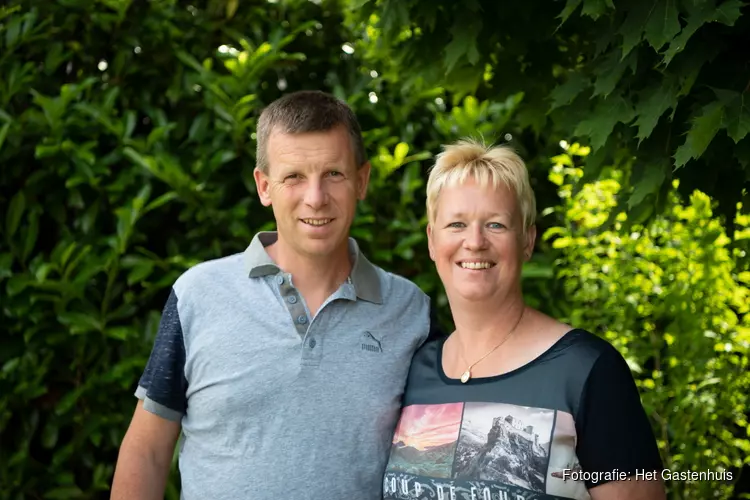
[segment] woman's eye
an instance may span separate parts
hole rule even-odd
[[[492,229],[503,229],[506,227],[501,223],[496,222],[492,222],[487,225]]]
[[[453,222],[449,224],[448,223],[448,227],[455,228],[461,228],[465,227],[464,223],[460,222]]]

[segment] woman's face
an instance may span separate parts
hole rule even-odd
[[[514,192],[505,186],[498,188],[481,186],[471,179],[463,184],[443,188],[439,196],[435,218],[427,228],[430,256],[434,262],[449,297],[475,301],[490,299],[502,300],[510,293],[520,293],[520,276],[523,263],[532,253],[536,231],[532,225],[524,236],[522,215]]]

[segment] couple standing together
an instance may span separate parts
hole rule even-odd
[[[429,175],[427,195],[429,253],[445,288],[456,328],[449,336],[439,332],[428,298],[415,284],[369,263],[349,234],[358,201],[365,197],[370,171],[357,118],[346,104],[323,92],[307,91],[286,95],[265,108],[258,122],[255,178],[261,203],[272,208],[278,231],[257,233],[244,253],[198,264],[174,282],[152,351],[136,391],[137,407],[120,449],[112,490],[112,499],[162,499],[178,436],[182,497],[187,500],[229,499],[320,500],[435,499],[455,500],[598,499],[663,500],[663,482],[634,480],[636,471],[662,470],[659,454],[628,365],[610,344],[588,332],[563,324],[525,305],[521,289],[521,265],[530,258],[535,239],[535,202],[524,163],[511,149],[462,141],[444,148]]]

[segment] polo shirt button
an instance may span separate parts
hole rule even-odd
[[[294,304],[297,302],[297,297],[292,295],[293,296],[289,296],[287,300],[288,300],[289,303]]]
[[[309,345],[311,349],[315,347],[316,343],[315,339],[311,339],[309,342]]]
[[[301,315],[297,318],[299,324],[305,324],[307,321],[307,317],[303,315]]]
[[[276,279],[276,281],[278,285],[282,285],[284,283],[284,279],[283,276],[277,276]]]

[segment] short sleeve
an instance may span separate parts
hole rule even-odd
[[[447,336],[445,330],[441,325],[438,316],[436,307],[434,301],[430,300],[430,304],[429,319],[430,322],[428,335],[424,343],[431,342],[429,341],[443,339]]]
[[[583,471],[603,473],[617,471],[632,475],[638,470],[653,471],[662,469],[662,463],[652,428],[642,406],[639,393],[627,363],[614,347],[608,344],[591,369],[584,388],[576,422],[579,439],[577,446],[577,454]],[[586,486],[590,488],[608,481],[587,482]]]
[[[171,421],[179,421],[186,411],[187,407],[186,393],[187,389],[187,381],[185,377],[185,350],[182,326],[179,315],[178,306],[178,298],[172,289],[164,308],[156,338],[148,362],[140,379],[135,395],[144,402],[144,409]]]

